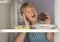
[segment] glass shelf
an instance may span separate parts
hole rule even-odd
[[[18,26],[14,27],[14,29],[0,29],[0,32],[60,32],[60,30],[57,27],[56,25],[49,24],[48,26],[47,24],[37,24],[37,25],[31,25],[29,26],[31,29],[27,29],[25,28],[25,29],[21,29],[21,26],[24,28],[26,25],[18,25]],[[20,27],[19,27],[20,26]],[[17,29],[18,28],[18,29]]]
[[[1,29],[0,32],[60,32],[58,29],[28,29],[30,30],[26,29],[23,30],[19,29]]]

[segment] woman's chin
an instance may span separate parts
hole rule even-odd
[[[38,20],[36,19],[32,19],[33,20],[30,20],[34,22]]]

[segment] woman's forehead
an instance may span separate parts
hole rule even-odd
[[[28,7],[24,8],[24,13],[25,13],[32,10],[32,9],[36,9],[33,7]]]

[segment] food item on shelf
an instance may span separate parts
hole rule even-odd
[[[44,21],[49,18],[47,16],[45,13],[41,12],[38,16],[38,18],[42,21]]]

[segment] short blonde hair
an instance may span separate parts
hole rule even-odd
[[[24,13],[24,9],[28,7],[34,7],[35,8],[32,3],[27,3],[27,2],[23,4],[20,8],[20,11],[22,15]]]

